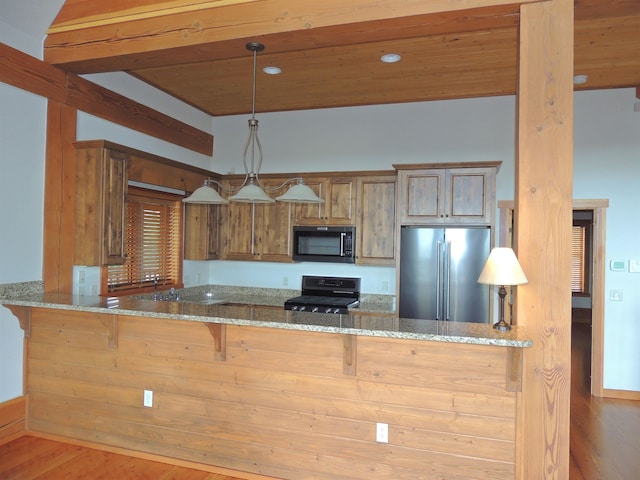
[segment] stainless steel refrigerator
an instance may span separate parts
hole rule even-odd
[[[454,227],[440,228],[403,226],[401,230],[399,297],[399,316],[403,318],[442,320],[465,322],[488,323],[490,311],[490,290],[488,285],[477,284],[477,280],[490,253],[490,229],[481,227],[473,228],[460,228]]]

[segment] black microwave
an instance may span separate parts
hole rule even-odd
[[[351,226],[293,226],[293,250],[292,259],[295,261],[304,261],[350,263],[355,263],[355,227]]]

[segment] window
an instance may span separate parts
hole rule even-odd
[[[571,254],[572,260],[571,289],[573,295],[589,295],[590,290],[589,271],[591,242],[590,244],[591,232],[591,221],[574,220],[572,230]]]
[[[160,286],[181,288],[181,247],[182,243],[181,232],[181,197],[175,195],[133,187],[129,187],[126,202],[126,217],[125,248],[127,259],[126,264],[106,267],[106,290],[108,294],[124,293],[129,294],[152,290],[156,278]]]

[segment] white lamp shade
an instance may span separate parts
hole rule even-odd
[[[310,187],[302,183],[298,183],[290,187],[287,192],[280,196],[276,197],[276,200],[284,202],[311,203],[321,203],[324,201],[316,195]]]
[[[528,281],[525,274],[520,265],[513,250],[506,247],[497,247],[492,249],[483,269],[478,279],[478,283],[493,285],[515,285],[526,284]]]
[[[243,203],[275,203],[275,200],[270,197],[266,194],[264,190],[257,185],[253,183],[249,183],[241,188],[235,195],[229,197],[230,202],[231,201]]]
[[[220,196],[217,191],[209,186],[205,185],[195,190],[190,196],[182,200],[185,203],[208,204],[226,204],[229,202]]]

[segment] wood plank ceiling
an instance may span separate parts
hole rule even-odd
[[[265,43],[265,51],[258,54],[257,112],[277,111],[438,100],[515,94],[516,87],[518,5],[538,0],[467,0],[464,10],[441,13],[427,4],[448,2],[393,1],[375,2],[326,0],[322,2],[273,0],[113,0],[67,0],[50,30],[45,45],[45,60],[76,73],[126,71],[214,116],[243,114],[251,111],[252,54],[244,47],[249,40]],[[575,74],[587,75],[588,82],[575,86],[575,90],[609,88],[640,87],[640,0],[575,0]],[[402,60],[388,65],[379,61],[383,53],[400,53]],[[267,65],[282,68],[281,75],[266,75],[260,70]]]

